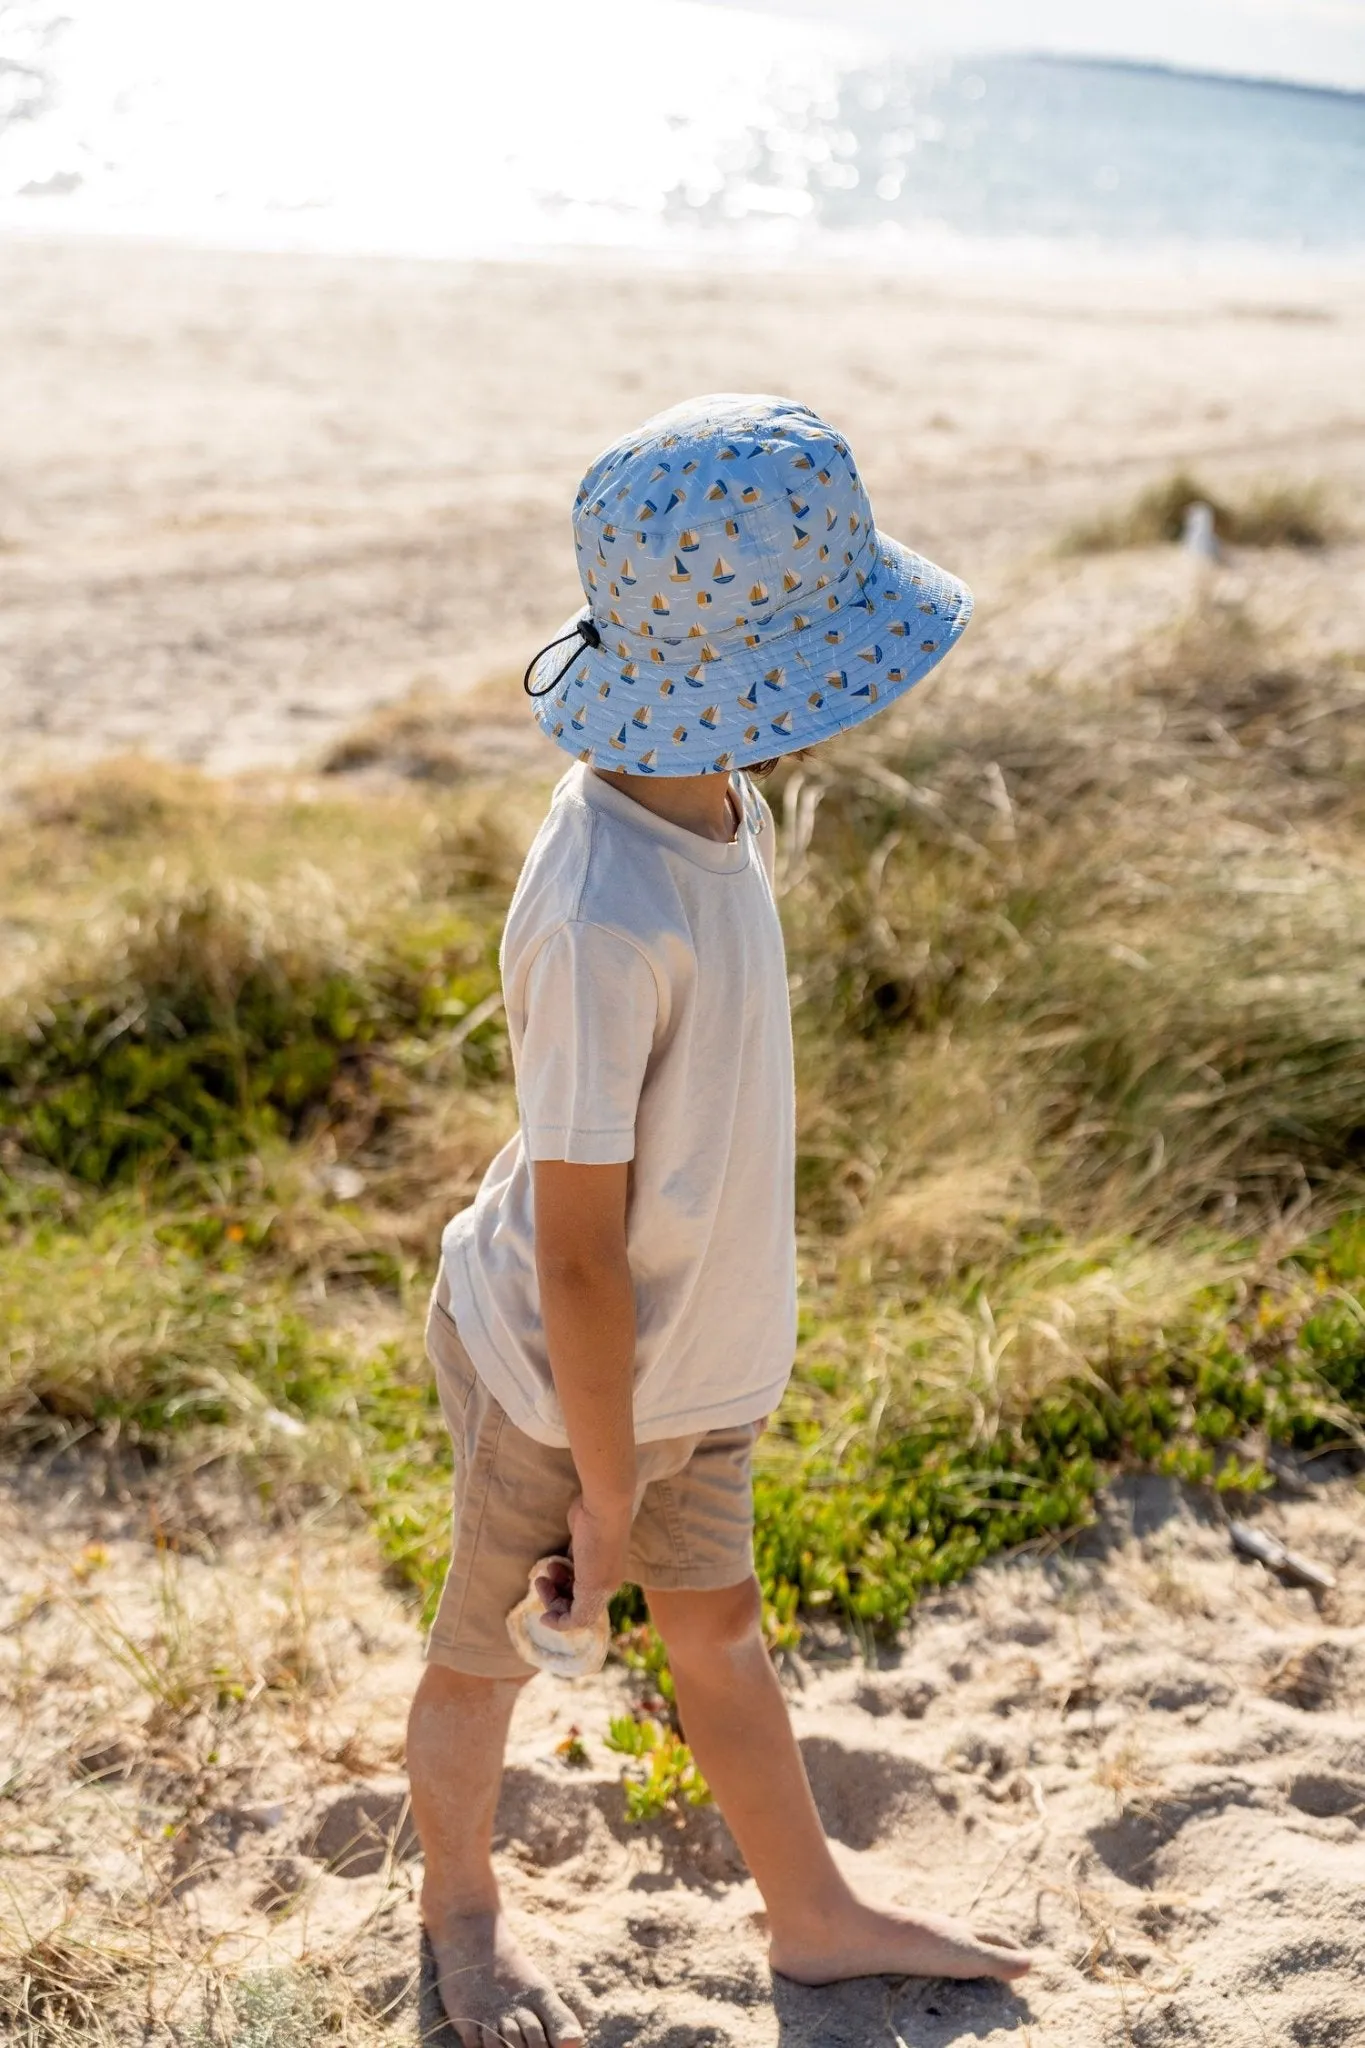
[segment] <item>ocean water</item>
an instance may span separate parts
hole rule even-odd
[[[1001,56],[912,61],[837,30],[678,0],[527,0],[495,12],[460,0],[236,0],[231,8],[166,0],[13,0],[0,10],[0,230],[164,235],[228,244],[441,255],[498,255],[604,247],[667,254],[823,251],[884,259],[1087,251],[1365,255],[1365,96],[1101,63]]]

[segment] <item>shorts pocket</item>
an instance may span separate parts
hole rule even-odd
[[[429,1308],[425,1337],[427,1355],[435,1370],[443,1409],[449,1417],[463,1415],[477,1381],[477,1372],[449,1311],[433,1298]]]

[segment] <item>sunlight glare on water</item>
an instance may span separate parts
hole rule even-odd
[[[519,0],[515,9],[476,11],[425,0],[337,8],[320,0],[239,0],[230,11],[185,6],[182,0],[76,0],[70,27],[54,39],[57,103],[44,118],[14,125],[0,141],[0,220],[42,226],[42,200],[56,200],[65,226],[438,254],[550,242],[647,243],[660,235],[673,194],[713,198],[726,156],[747,132],[806,117],[855,49],[838,36],[672,0],[608,0],[575,9],[558,0]],[[758,219],[807,211],[800,193],[748,194]]]
[[[677,254],[815,249],[896,260],[915,249],[948,252],[1201,248],[1365,252],[1365,97],[1124,66],[999,56],[914,61],[831,28],[678,0],[521,0],[515,7],[475,8],[455,0],[399,0],[339,7],[321,0],[238,0],[231,10],[173,0],[73,0],[44,44],[40,28],[58,0],[13,0],[0,11],[0,40],[28,24],[30,71],[0,70],[0,228],[159,235],[235,244],[425,255],[500,255],[594,246]],[[30,94],[4,115],[5,76]],[[30,89],[45,71],[46,104]]]

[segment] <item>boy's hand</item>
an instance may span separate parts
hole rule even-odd
[[[567,1574],[559,1566],[553,1580],[547,1574],[536,1581],[536,1590],[544,1602],[544,1617],[548,1625],[557,1629],[593,1627],[623,1581],[632,1519],[631,1503],[606,1511],[594,1510],[580,1497],[571,1504],[568,1515],[572,1552],[572,1570]]]

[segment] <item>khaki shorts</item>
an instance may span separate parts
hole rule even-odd
[[[507,1613],[526,1594],[529,1570],[539,1557],[566,1549],[568,1507],[581,1490],[570,1451],[544,1445],[517,1428],[478,1376],[443,1300],[445,1284],[439,1283],[428,1316],[427,1345],[454,1451],[454,1520],[451,1561],[426,1650],[428,1661],[476,1676],[525,1679],[529,1668],[513,1650],[505,1626]],[[638,1445],[636,1502],[626,1577],[647,1590],[712,1590],[740,1584],[753,1572],[752,1450],[762,1422]]]

